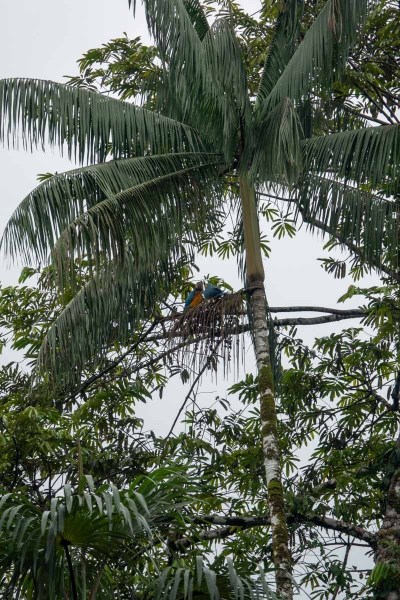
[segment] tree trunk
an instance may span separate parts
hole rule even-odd
[[[387,503],[385,516],[381,527],[377,534],[377,547],[375,555],[376,565],[371,575],[372,582],[374,586],[377,598],[388,600],[400,600],[400,467],[393,473],[387,497]]]
[[[269,332],[267,316],[267,304],[264,286],[264,273],[260,243],[260,237],[255,192],[247,176],[240,176],[240,188],[244,233],[247,277],[249,287],[255,287],[250,300],[250,304],[252,316],[255,351],[258,374],[262,438],[268,497],[269,511],[272,529],[272,543],[277,592],[283,600],[291,600],[293,596],[293,587],[291,558],[288,546],[288,533],[284,505],[284,498],[281,477],[280,454],[278,432],[278,425],[274,395],[274,388],[269,346]]]

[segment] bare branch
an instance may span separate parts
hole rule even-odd
[[[311,523],[319,527],[347,534],[355,538],[365,542],[373,548],[376,547],[377,542],[375,534],[359,526],[352,524],[350,524],[340,520],[315,514],[302,515],[300,514],[293,517],[298,519],[305,525]]]
[[[394,404],[393,402],[393,405],[373,389],[369,389],[369,395],[371,396],[381,404],[389,411],[395,411]]]
[[[296,513],[288,515],[288,522],[292,524],[314,525],[334,531],[347,534],[366,543],[373,548],[376,546],[376,536],[368,530],[353,524],[329,517],[318,515],[313,513],[307,514]],[[197,518],[196,523],[207,523],[223,527],[213,530],[204,531],[199,534],[200,539],[209,540],[216,539],[220,539],[221,534],[225,537],[235,534],[235,527],[244,530],[254,527],[270,526],[270,517],[227,517],[216,515],[212,515]]]
[[[179,418],[191,396],[195,388],[198,384],[201,378],[204,373],[210,366],[211,360],[215,356],[220,345],[222,341],[218,341],[211,353],[209,357],[206,359],[204,364],[197,375],[192,384],[179,410],[169,431],[164,441],[165,442],[169,439],[177,423]]]
[[[365,316],[366,312],[361,309],[350,309],[348,310],[315,306],[280,306],[276,307],[269,307],[269,311],[272,313],[289,312],[319,312],[332,314],[336,315],[340,315],[344,317],[348,316],[348,318],[355,317],[360,317]]]
[[[329,315],[317,317],[306,318],[296,317],[298,318],[276,319],[272,323],[277,326],[300,325],[314,325],[328,323],[348,319],[359,318],[364,315],[351,314],[346,315]]]

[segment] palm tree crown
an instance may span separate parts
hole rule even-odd
[[[74,296],[48,334],[40,357],[56,368],[55,356],[61,352],[64,362],[68,357],[78,373],[88,358],[101,352],[117,337],[125,341],[136,322],[148,312],[156,298],[168,293],[177,261],[185,259],[207,223],[211,230],[216,209],[226,199],[234,201],[235,192],[223,189],[224,179],[246,173],[257,190],[277,188],[286,192],[304,221],[358,247],[363,259],[378,267],[387,256],[397,257],[397,219],[392,219],[396,209],[389,195],[395,191],[399,175],[399,126],[392,125],[359,129],[312,137],[312,130],[305,136],[319,93],[340,77],[350,46],[358,36],[372,2],[328,0],[302,40],[300,34],[301,3],[294,0],[286,3],[279,13],[255,98],[249,92],[241,45],[228,15],[210,24],[199,0],[144,0],[146,16],[163,64],[163,76],[156,93],[157,112],[70,86],[35,80],[5,80],[0,82],[1,137],[15,144],[19,132],[24,147],[56,145],[86,166],[48,178],[22,201],[7,225],[2,241],[5,250],[26,260],[51,258],[56,264],[61,285],[73,284]],[[74,278],[73,262],[87,256],[92,277],[82,288]],[[386,197],[377,192],[385,185]]]

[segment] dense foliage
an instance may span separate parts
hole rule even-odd
[[[124,355],[123,347],[114,356],[114,367],[93,381],[87,373],[88,384],[79,397],[50,399],[45,387],[35,384],[29,371],[15,363],[1,367],[1,467],[3,551],[3,590],[22,588],[29,597],[32,576],[40,579],[39,597],[56,597],[57,591],[71,586],[71,575],[64,551],[67,543],[77,589],[99,587],[99,597],[108,597],[118,589],[123,599],[133,587],[137,595],[147,595],[159,582],[181,568],[192,568],[200,554],[208,556],[207,565],[218,574],[217,582],[224,589],[225,557],[234,557],[236,571],[249,578],[261,564],[266,575],[272,569],[268,520],[264,511],[263,462],[256,379],[249,374],[229,390],[229,396],[204,401],[192,394],[193,408],[186,412],[184,431],[165,440],[146,430],[134,411],[138,402],[151,401],[151,393],[164,387],[171,375],[186,378],[182,365],[166,363],[162,349],[144,340],[118,364],[115,358]],[[373,562],[359,556],[371,555],[376,548],[375,534],[386,514],[390,484],[400,464],[400,451],[397,440],[399,424],[399,362],[398,358],[399,302],[397,285],[363,290],[351,286],[348,297],[360,295],[365,316],[361,325],[316,340],[314,348],[306,348],[294,327],[277,320],[276,350],[285,354],[284,366],[276,372],[286,499],[298,584],[318,599],[345,592],[346,597],[367,598],[371,583],[381,583],[388,574],[370,574]],[[46,272],[35,286],[21,285],[0,290],[3,335],[30,360],[35,356],[49,320],[59,308],[57,299],[45,288],[50,275]]]

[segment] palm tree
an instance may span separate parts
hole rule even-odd
[[[25,147],[56,145],[85,166],[48,178],[24,199],[6,226],[2,246],[13,256],[21,255],[25,260],[53,260],[61,287],[69,286],[75,295],[48,332],[38,362],[49,367],[63,385],[74,383],[88,360],[95,360],[116,340],[127,342],[141,318],[150,315],[155,301],[166,296],[173,285],[177,263],[190,260],[190,252],[206,228],[216,227],[215,214],[224,202],[239,203],[239,219],[244,240],[246,282],[257,366],[264,455],[277,590],[284,600],[292,599],[292,573],[280,470],[278,429],[268,335],[268,316],[257,209],[258,193],[280,190],[311,228],[318,227],[356,250],[362,260],[379,268],[384,262],[397,260],[398,210],[391,198],[399,179],[400,131],[397,125],[353,129],[325,135],[313,135],[313,115],[342,72],[351,47],[361,31],[372,1],[327,0],[304,36],[300,30],[302,1],[291,0],[281,3],[256,95],[249,92],[242,44],[234,30],[232,12],[210,24],[200,0],[143,0],[149,28],[154,38],[162,64],[162,75],[155,95],[158,112],[81,89],[45,81],[9,79],[0,82],[1,136],[14,145],[19,133]],[[90,280],[82,286],[73,264],[85,257]]]
[[[217,575],[204,564],[200,556],[196,557],[196,564],[191,569],[191,560],[186,560],[186,568],[167,567],[168,555],[168,541],[173,534],[186,542],[186,521],[189,517],[188,506],[196,500],[199,488],[181,467],[164,467],[134,479],[127,489],[121,490],[111,484],[96,488],[90,476],[82,477],[76,492],[67,484],[62,489],[62,494],[55,496],[42,506],[18,494],[6,494],[0,497],[0,562],[1,566],[0,585],[6,599],[18,597],[57,600],[67,598],[71,600],[122,597],[131,597],[134,589],[137,596],[159,598],[164,597],[190,599],[194,593],[206,597],[217,597],[220,590],[230,597],[234,591],[242,588],[241,597],[244,600],[243,584],[249,588],[248,597],[256,598],[259,588],[273,598],[274,594],[269,590],[262,572],[252,581],[242,580],[228,560],[229,578],[222,572]]]
[[[112,570],[120,568],[124,561],[137,557],[130,574],[132,582],[148,561],[151,569],[151,548],[164,538],[170,523],[180,518],[180,507],[176,502],[177,492],[183,485],[188,487],[189,481],[182,471],[167,468],[154,471],[152,475],[136,477],[128,489],[119,491],[114,485],[108,485],[96,488],[91,477],[82,477],[75,494],[70,485],[63,486],[61,494],[50,499],[44,505],[17,494],[8,493],[2,496],[0,501],[1,547],[0,562],[2,567],[1,586],[7,598],[14,598],[16,594],[28,598],[59,598],[70,597],[74,600],[79,598],[113,597],[116,588]],[[190,494],[184,498],[189,501]]]

